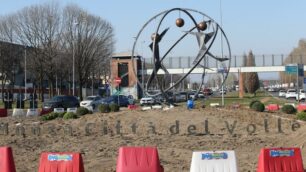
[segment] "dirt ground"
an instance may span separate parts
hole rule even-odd
[[[247,109],[223,109],[211,108],[188,110],[184,107],[177,107],[168,111],[156,110],[144,111],[136,110],[132,111],[127,109],[116,113],[111,113],[105,114],[97,113],[83,116],[75,120],[68,120],[58,119],[47,122],[41,121],[37,118],[15,118],[9,117],[0,119],[1,124],[8,124],[8,134],[1,127],[0,146],[11,146],[14,152],[14,156],[17,172],[32,172],[37,171],[40,153],[46,151],[52,152],[63,151],[82,152],[86,172],[113,172],[116,168],[116,159],[119,146],[157,146],[161,162],[166,172],[188,172],[190,166],[192,151],[201,150],[235,150],[240,171],[245,172],[256,170],[258,154],[261,148],[266,147],[290,147],[294,146],[301,147],[303,156],[306,157],[306,150],[304,147],[306,140],[306,126],[304,122],[298,122],[294,120],[294,116],[287,115],[279,113],[259,113],[251,111]]]

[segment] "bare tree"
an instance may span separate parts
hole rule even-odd
[[[41,44],[40,40],[40,33],[42,29],[40,23],[41,18],[40,13],[41,10],[39,6],[31,6],[33,7],[29,7],[25,8],[17,13],[16,24],[16,30],[18,37],[19,41],[24,45],[28,47],[31,47],[31,51],[28,51],[28,56],[30,57],[27,63],[27,68],[32,74],[34,84],[37,80],[39,84],[39,90],[43,90],[42,84],[45,77],[45,72],[44,68],[47,61],[47,60],[42,54]],[[43,92],[41,91],[39,97],[43,99]]]
[[[39,6],[39,12],[41,17],[39,22],[40,24],[41,30],[39,33],[39,41],[41,45],[40,47],[43,51],[42,52],[43,57],[48,59],[48,62],[44,64],[44,72],[49,82],[49,88],[50,86],[49,92],[50,96],[54,96],[55,82],[56,79],[58,74],[59,68],[60,58],[59,54],[62,53],[58,50],[62,49],[60,47],[62,30],[61,19],[61,15],[59,10],[59,6],[56,4],[46,4],[42,6]]]
[[[15,22],[16,16],[12,15],[7,15],[9,16],[4,16],[0,22],[0,40],[2,41],[0,44],[0,72],[1,86],[1,90],[3,90],[4,89],[7,82],[9,82],[12,87],[15,83],[15,77],[18,71],[19,71],[20,63],[20,47],[13,43],[16,43],[16,41]],[[3,95],[3,91],[1,91],[2,93]]]
[[[66,29],[66,33],[70,33],[66,39],[70,43],[66,44],[70,46],[69,50],[75,48],[74,54],[75,58],[75,66],[79,88],[79,96],[82,101],[82,89],[84,85],[87,81],[94,68],[100,67],[100,65],[109,62],[112,52],[114,43],[113,36],[113,29],[110,23],[107,22],[99,17],[88,14],[87,12],[74,5],[69,5],[64,10],[64,16]]]
[[[72,68],[73,64],[71,56],[75,55],[75,66],[77,79],[79,86],[79,95],[82,100],[82,88],[90,78],[96,77],[100,79],[100,75],[109,75],[109,69],[110,59],[114,48],[113,29],[110,23],[96,16],[89,14],[85,11],[74,5],[69,5],[63,10],[55,3],[45,3],[47,4],[37,5],[25,8],[13,15],[1,19],[0,24],[0,39],[12,45],[17,42],[27,48],[27,69],[31,72],[32,82],[38,83],[40,92],[40,98],[43,98],[43,81],[47,79],[50,87],[50,96],[54,96],[55,83],[60,83],[61,87],[64,82],[71,82]],[[8,53],[0,50],[1,54],[0,74],[2,79],[9,80],[6,78],[10,75],[4,71],[10,71],[14,65],[4,65],[4,55],[10,57],[9,62],[14,63],[12,52]],[[10,50],[8,47],[6,50]]]

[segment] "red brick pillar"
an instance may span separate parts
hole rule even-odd
[[[243,98],[244,96],[244,80],[242,79],[244,79],[241,70],[239,73],[239,98]]]

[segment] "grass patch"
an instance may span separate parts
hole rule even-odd
[[[30,107],[30,101],[25,101],[24,106],[25,106],[24,109],[29,109]],[[38,101],[38,106],[37,104],[38,108],[41,108],[43,103],[40,101]],[[4,107],[4,102],[2,101],[0,101],[0,108],[4,108],[5,106]],[[12,105],[12,108],[16,108],[17,106],[17,104],[15,100]]]
[[[256,96],[254,96],[254,94],[245,93],[244,96],[244,98],[239,98],[239,92],[237,91],[232,91],[234,92],[229,92],[225,95],[224,96],[224,102],[225,106],[230,106],[234,104],[239,104],[243,106],[249,106],[250,103],[255,100],[261,101],[264,105],[273,104],[283,104],[287,102],[285,99],[281,99],[274,97],[273,97],[266,92],[264,91],[258,91],[256,92]],[[222,98],[221,95],[219,95],[205,100],[205,105],[209,107],[210,103],[220,103],[221,106],[222,102]],[[201,100],[196,101],[198,102],[201,103]]]

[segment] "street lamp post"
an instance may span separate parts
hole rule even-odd
[[[74,41],[75,43],[74,38],[72,33],[72,49],[73,63],[73,72],[72,81],[73,87],[72,85],[73,92],[73,96],[75,96],[75,48]],[[78,24],[76,21],[74,24],[73,22],[74,28],[75,33],[76,31],[76,27],[74,27],[79,25]]]
[[[26,86],[27,82],[27,77],[26,72],[27,68],[26,70],[27,62],[26,64],[27,60],[27,55],[26,48],[27,48],[25,45],[24,58],[24,64],[25,64],[24,68],[25,72],[24,76],[25,82],[25,89],[24,87],[25,91],[24,89],[25,93],[24,97],[26,100],[27,88]]]
[[[75,94],[75,58],[74,45],[74,41],[73,39],[72,45],[72,49],[73,63],[73,74],[72,81],[73,87],[72,85],[73,93],[73,97]]]

